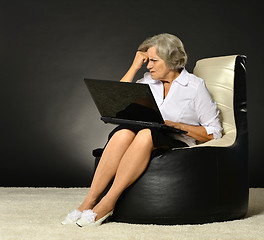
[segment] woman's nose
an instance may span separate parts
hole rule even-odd
[[[150,60],[147,65],[147,69],[151,69],[152,68],[152,64]]]

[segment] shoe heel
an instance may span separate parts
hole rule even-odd
[[[111,222],[111,219],[112,215],[110,215],[101,223],[107,223]]]
[[[109,222],[109,218],[113,215],[113,210],[106,215],[94,223],[95,226],[99,226],[103,223],[105,222]]]

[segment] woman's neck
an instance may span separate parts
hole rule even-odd
[[[165,78],[164,79],[160,79],[160,81],[164,82],[162,83],[167,83],[171,84],[181,73],[182,70],[180,69],[178,70],[173,70],[169,71]]]
[[[168,78],[160,81],[164,84],[163,85],[164,95],[163,93],[164,99],[165,99],[168,94],[173,81],[180,75],[181,71],[181,70],[177,71],[173,71],[173,75],[172,73],[171,76]]]

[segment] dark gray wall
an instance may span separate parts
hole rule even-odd
[[[1,114],[1,178],[0,186],[89,186],[93,167],[93,159],[91,152],[94,148],[103,146],[106,140],[107,134],[113,127],[103,124],[83,81],[83,77],[114,80],[119,80],[129,67],[138,45],[147,37],[157,33],[168,32],[179,36],[183,41],[189,56],[188,69],[191,73],[195,63],[200,58],[236,54],[243,54],[247,56],[248,115],[250,144],[249,165],[251,186],[264,186],[264,178],[262,173],[264,168],[261,151],[262,125],[263,114],[261,105],[264,101],[263,86],[263,35],[261,31],[263,20],[261,6],[251,5],[251,1],[197,1],[193,0],[181,1],[155,1],[135,0],[131,1],[113,0],[66,0],[62,1],[50,0],[0,0],[0,32]],[[138,78],[144,72],[140,71]]]

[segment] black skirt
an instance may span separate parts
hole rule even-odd
[[[161,129],[155,128],[149,128],[151,131],[152,138],[153,144],[155,148],[165,148],[185,147],[189,146],[186,143],[179,140],[173,139],[163,131]],[[127,125],[123,124],[125,125],[120,125],[117,127],[111,132],[110,133],[108,137],[108,142],[114,134],[118,131],[124,129],[128,129],[136,133],[137,133],[141,130],[146,128],[147,127],[143,127],[134,125]]]
[[[152,153],[150,159],[152,159],[157,156],[162,154],[168,150],[172,148],[183,147],[188,147],[188,145],[182,141],[173,139],[164,132],[159,129],[155,128],[149,128],[151,131],[152,136],[153,144],[156,149],[152,151]],[[98,157],[100,158],[107,144],[113,135],[118,131],[124,129],[128,129],[137,133],[141,130],[147,128],[145,127],[136,126],[128,125],[119,125],[119,126],[114,129],[114,130],[110,132],[107,143],[105,144],[104,148],[97,149],[93,150],[93,155],[94,157]]]

